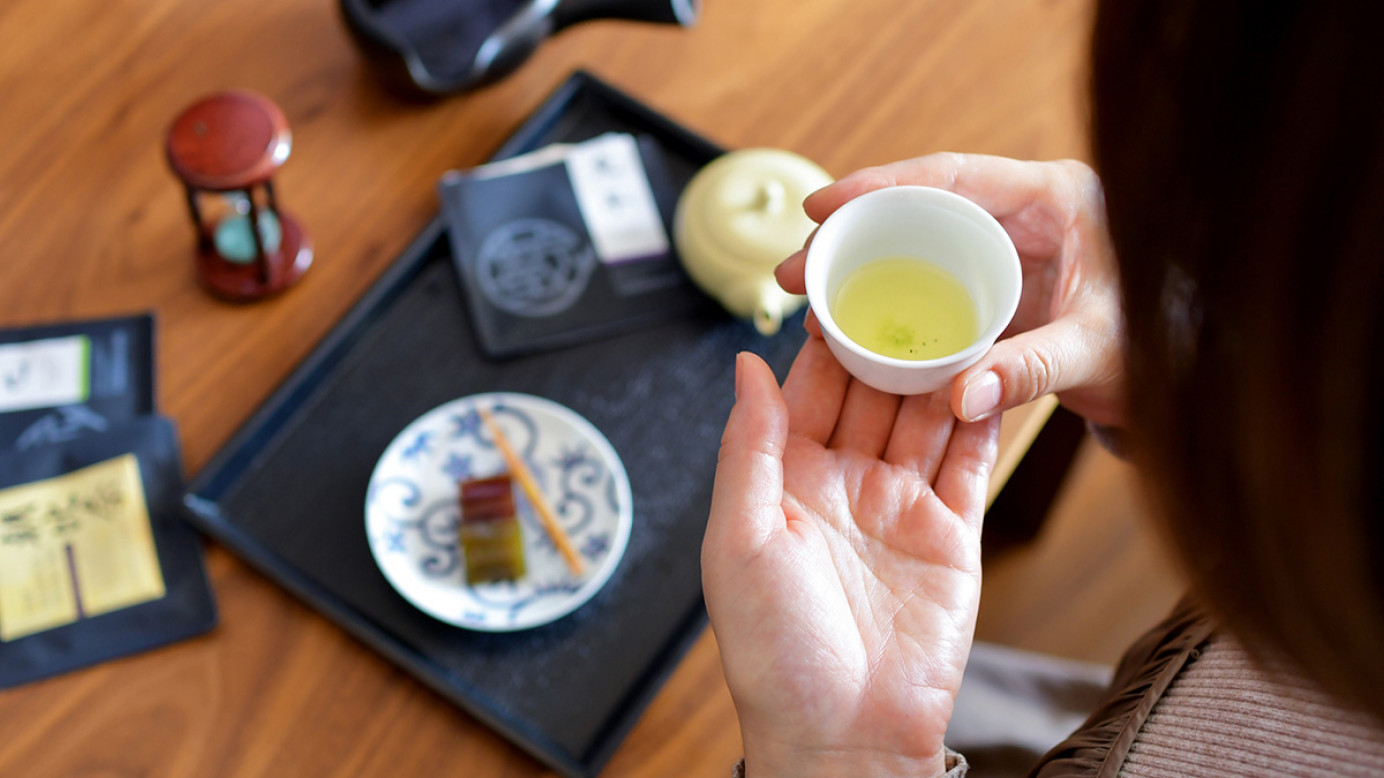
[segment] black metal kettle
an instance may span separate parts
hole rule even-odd
[[[545,39],[576,23],[593,19],[616,18],[687,26],[694,23],[700,11],[700,0],[340,0],[341,11],[355,40],[387,85],[408,96],[430,98],[473,89],[495,81],[519,67]]]

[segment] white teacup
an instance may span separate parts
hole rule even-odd
[[[946,190],[917,186],[896,186],[868,192],[844,204],[820,226],[808,249],[805,266],[806,294],[827,343],[838,360],[855,378],[881,391],[903,395],[929,393],[947,386],[951,379],[981,358],[1006,328],[1018,307],[1022,282],[1020,262],[1012,240],[994,217],[971,201]],[[854,271],[873,260],[893,256],[915,257],[947,270],[968,290],[976,309],[979,336],[964,349],[935,359],[907,360],[880,355],[845,336],[833,317],[831,306],[843,282]]]

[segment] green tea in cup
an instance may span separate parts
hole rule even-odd
[[[957,375],[980,360],[1008,325],[1017,308],[1023,281],[1018,253],[1003,226],[979,205],[947,190],[916,186],[892,186],[863,193],[842,205],[822,223],[809,244],[804,265],[804,285],[825,342],[841,365],[857,380],[879,391],[902,395],[928,394],[948,387]]]
[[[884,356],[907,360],[937,359],[961,351],[974,342],[979,334],[976,306],[964,285],[952,274],[932,262],[905,256],[890,256],[870,261],[851,272],[842,283],[830,308],[835,322],[845,336],[866,349]]]

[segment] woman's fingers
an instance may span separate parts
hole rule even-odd
[[[1088,316],[1069,315],[1037,328],[997,342],[981,360],[961,374],[953,383],[950,395],[951,406],[957,417],[967,422],[985,419],[1048,394],[1078,390],[1089,396],[1086,406],[1071,408],[1097,423],[1116,424],[1123,421],[1120,409],[1120,336],[1117,323]]]
[[[1060,250],[1070,228],[1082,218],[1100,220],[1103,199],[1098,178],[1090,168],[1077,161],[1029,162],[994,156],[940,153],[856,171],[810,195],[802,204],[807,215],[819,224],[845,203],[869,191],[899,185],[924,185],[947,189],[968,198],[995,216],[1008,232],[1025,262],[1046,266]],[[803,272],[806,254],[805,248],[787,257],[775,272],[779,285],[792,294],[804,294]]]
[[[784,383],[782,393],[787,408],[791,430],[821,445],[826,445],[841,415],[850,376],[830,352],[826,342],[818,338],[809,338],[804,344],[794,362]]]
[[[1030,162],[995,156],[951,153],[938,153],[856,171],[810,195],[804,202],[804,210],[809,217],[820,223],[844,203],[869,191],[897,185],[919,185],[947,189],[975,202],[996,217],[1002,219],[1038,203],[1062,204],[1070,202],[1076,188],[1096,179],[1083,164],[1074,162]]]
[[[845,203],[867,192],[897,185],[920,185],[945,189],[972,200],[1001,221],[1022,253],[1049,254],[1061,241],[1064,228],[1070,224],[1075,211],[1088,207],[1103,208],[1099,179],[1086,164],[1072,160],[1034,162],[987,155],[939,153],[858,170],[809,195],[803,203],[804,212],[819,225]],[[788,258],[777,277],[789,292],[800,293],[803,250]]]
[[[791,255],[776,267],[775,272],[776,279],[780,286],[785,291],[791,294],[806,294],[804,275],[806,249],[800,249]]]
[[[879,391],[859,381],[850,381],[839,419],[829,441],[829,447],[833,449],[849,449],[873,459],[881,458],[889,441],[900,405],[900,396]]]
[[[983,518],[990,477],[997,456],[1000,420],[997,416],[980,422],[971,423],[957,422],[953,429],[933,487],[934,492],[944,505],[973,526],[978,527]]]
[[[762,546],[785,521],[782,510],[783,488],[783,456],[789,422],[787,409],[773,373],[761,359],[749,353],[737,355],[736,372],[736,402],[730,414],[722,438],[704,547],[710,553],[749,553]]]
[[[929,485],[936,480],[955,422],[955,418],[948,404],[948,396],[942,392],[904,397],[897,413],[896,422],[883,457],[884,461],[916,471]]]

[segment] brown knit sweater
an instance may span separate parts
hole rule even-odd
[[[1234,638],[1214,630],[1210,622],[1186,605],[1132,648],[1121,664],[1111,688],[1112,695],[1077,732],[1047,754],[1030,775],[1038,778],[1189,778],[1207,776],[1384,776],[1384,725],[1365,714],[1340,707],[1311,682],[1285,667],[1266,669],[1256,664]]]

